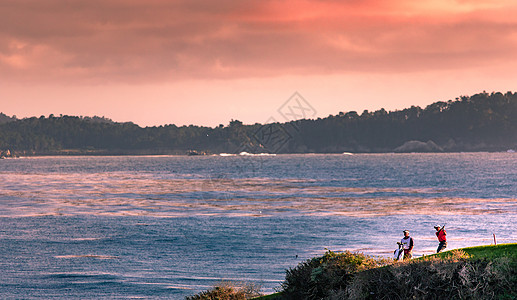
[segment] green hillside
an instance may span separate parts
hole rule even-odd
[[[517,243],[513,243],[511,244],[504,244],[485,246],[480,246],[464,248],[460,249],[471,256],[471,258],[476,259],[495,259],[503,257],[508,258],[513,260],[517,260]],[[451,251],[447,251],[436,255],[443,257],[451,255]]]
[[[517,243],[492,246],[482,246],[457,249],[402,262],[395,262],[390,259],[381,259],[358,253],[346,252],[342,253],[326,252],[323,256],[310,259],[286,271],[286,278],[281,286],[282,292],[253,298],[256,290],[231,287],[218,287],[186,299],[251,299],[259,300],[286,299],[435,299],[517,299]]]

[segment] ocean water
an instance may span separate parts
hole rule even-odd
[[[234,156],[43,157],[0,160],[0,299],[60,298],[65,299],[103,298],[112,299],[180,299],[206,289],[223,280],[252,282],[261,286],[263,292],[270,293],[279,288],[287,269],[328,249],[335,251],[360,251],[371,255],[390,257],[405,228],[410,230],[415,242],[415,256],[432,254],[438,245],[432,226],[445,223],[448,233],[449,249],[494,243],[494,234],[498,243],[517,242],[517,153],[458,153],[454,154],[402,154]]]

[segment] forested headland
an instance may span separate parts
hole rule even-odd
[[[462,96],[453,100],[435,102],[424,108],[413,106],[402,110],[388,111],[382,109],[371,112],[366,110],[361,113],[352,111],[315,119],[305,119],[281,123],[246,125],[235,119],[228,124],[215,127],[166,125],[144,128],[132,123],[118,123],[102,117],[53,116],[55,115],[19,119],[0,113],[0,150],[8,150],[19,155],[64,154],[163,154],[238,153],[243,151],[253,153],[282,153],[409,152],[502,151],[517,149],[517,93],[484,92],[470,96]]]

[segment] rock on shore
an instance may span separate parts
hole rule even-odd
[[[406,153],[411,152],[441,152],[444,150],[443,149],[431,140],[425,142],[413,140],[414,141],[408,141],[406,142],[402,145],[394,149],[394,152]]]

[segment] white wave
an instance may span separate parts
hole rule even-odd
[[[232,156],[236,156],[236,154],[224,153],[220,153],[219,156],[225,157]]]
[[[242,156],[276,156],[276,154],[264,153],[260,153],[256,154],[245,152],[240,152],[239,155]]]
[[[86,254],[84,255],[58,255],[53,257],[58,258],[67,259],[80,258],[88,258],[105,259],[118,259],[118,257],[117,256],[101,255]]]

